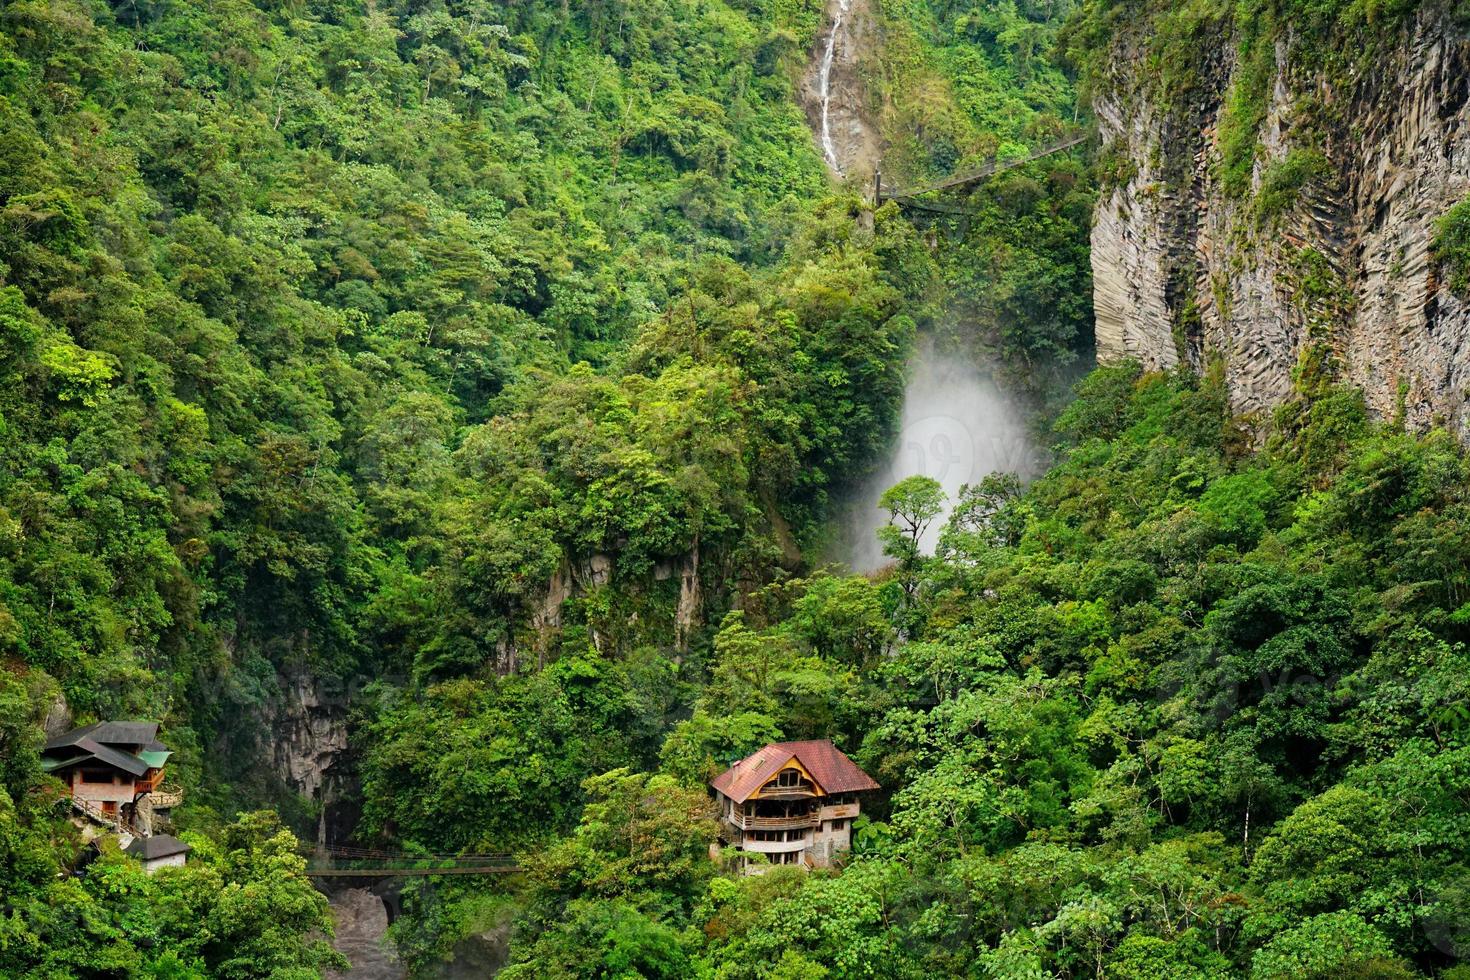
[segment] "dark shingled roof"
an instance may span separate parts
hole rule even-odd
[[[89,739],[96,743],[106,745],[131,745],[146,746],[155,741],[159,725],[155,723],[102,721],[73,730],[50,740],[44,745],[43,752],[76,745],[84,739]]]
[[[98,744],[85,739],[79,746],[88,750],[97,760],[123,770],[135,776],[141,776],[147,772],[149,768],[148,764],[134,755],[118,750],[106,745]]]
[[[737,763],[714,779],[711,784],[714,789],[737,802],[743,802],[794,759],[809,772],[820,788],[828,794],[872,790],[880,787],[829,740],[812,740],[769,744]]]
[[[137,776],[143,775],[151,766],[132,752],[125,751],[117,746],[145,746],[141,751],[167,752],[166,748],[155,739],[159,724],[139,722],[117,722],[103,721],[73,730],[48,741],[43,748],[43,754],[50,756],[44,763],[49,772],[93,759]]]
[[[141,860],[152,860],[189,852],[193,849],[185,843],[169,835],[160,834],[147,837],[137,837],[125,848],[125,853]]]

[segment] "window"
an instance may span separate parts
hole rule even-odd
[[[100,770],[81,770],[81,782],[91,784],[112,784],[114,781],[113,775],[110,771]]]
[[[799,771],[793,768],[788,768],[781,771],[778,775],[776,785],[780,787],[795,787],[800,785],[803,780]]]
[[[847,819],[837,819],[832,821],[830,827],[831,831],[838,832],[845,830],[847,826]]]

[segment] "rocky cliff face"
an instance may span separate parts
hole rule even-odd
[[[344,817],[349,829],[356,815],[337,813],[345,786],[356,777],[343,767],[350,757],[348,713],[355,682],[319,678],[303,667],[285,669],[277,675],[275,694],[256,709],[253,719],[242,727],[245,736],[255,738],[254,753],[270,762],[269,769],[282,787],[319,807],[314,839],[321,844],[337,838]],[[244,749],[225,750],[244,754]]]
[[[874,57],[878,47],[878,27],[873,0],[826,0],[823,21],[810,53],[808,68],[801,81],[798,95],[823,158],[835,179],[847,179],[857,186],[866,188],[879,164],[882,149],[877,129],[868,115],[868,94],[862,78],[861,65],[864,59]]]
[[[1222,116],[1245,68],[1231,36],[1199,47],[1207,58],[1188,97],[1167,107],[1147,74],[1144,37],[1123,38],[1113,47],[1107,78],[1094,101],[1105,155],[1117,182],[1101,194],[1092,239],[1098,353],[1103,360],[1133,357],[1154,368],[1221,358],[1234,407],[1245,414],[1266,409],[1288,396],[1302,352],[1319,341],[1337,355],[1344,378],[1363,387],[1372,410],[1386,417],[1402,412],[1411,428],[1443,423],[1470,438],[1470,305],[1448,289],[1430,252],[1437,219],[1470,191],[1470,37],[1462,23],[1431,4],[1405,23],[1371,66],[1312,67],[1290,29],[1277,39],[1249,188],[1230,193],[1222,176]]]

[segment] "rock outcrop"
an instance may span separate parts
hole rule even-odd
[[[347,691],[343,686],[326,684],[301,672],[291,672],[280,677],[280,696],[269,706],[268,727],[273,736],[274,769],[295,792],[310,799],[323,801],[332,768],[347,748],[348,732],[346,721]]]
[[[317,843],[324,844],[335,837],[341,814],[336,813],[345,787],[356,778],[349,770],[349,710],[357,682],[314,676],[304,667],[283,668],[276,677],[277,691],[259,710],[259,727],[247,726],[258,740],[258,748],[270,762],[270,770],[286,789],[318,807]]]
[[[834,177],[867,188],[881,159],[881,140],[868,112],[868,92],[863,79],[863,60],[874,56],[878,42],[878,24],[873,0],[826,0],[823,22],[814,44],[798,94],[821,153]]]
[[[1401,414],[1413,429],[1443,423],[1470,439],[1470,304],[1449,290],[1430,252],[1437,220],[1470,192],[1470,38],[1462,23],[1431,3],[1406,22],[1370,67],[1313,68],[1290,30],[1277,42],[1248,190],[1226,193],[1220,135],[1231,91],[1246,70],[1228,36],[1201,44],[1198,84],[1167,109],[1146,65],[1143,37],[1121,37],[1111,51],[1110,72],[1094,101],[1104,153],[1116,182],[1101,194],[1091,241],[1099,359],[1136,358],[1149,367],[1169,368],[1183,361],[1199,369],[1211,357],[1221,358],[1234,409],[1246,414],[1268,409],[1289,395],[1302,353],[1318,341],[1335,353],[1344,378],[1362,387],[1372,410],[1385,417]]]

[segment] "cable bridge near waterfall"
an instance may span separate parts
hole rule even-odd
[[[312,878],[369,878],[453,875],[482,875],[511,874],[520,870],[514,856],[509,854],[479,854],[461,855],[439,854],[415,854],[346,847],[333,847],[322,849],[307,849],[302,852],[307,861],[306,875]]]
[[[920,196],[962,187],[979,182],[997,174],[1020,167],[1045,157],[1066,151],[1087,142],[1092,136],[1088,133],[1064,137],[1044,145],[1026,156],[1003,161],[992,157],[980,168],[955,174],[938,181],[901,188],[884,187],[881,172],[874,174],[874,195],[876,205],[891,200],[905,207],[941,214],[968,216],[971,209],[931,200],[920,200]]]

